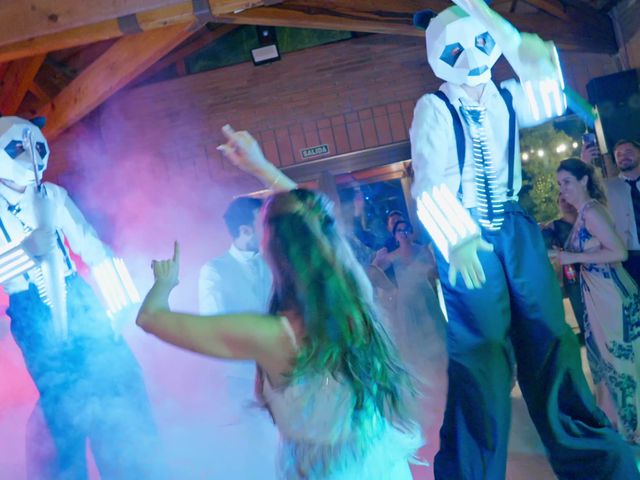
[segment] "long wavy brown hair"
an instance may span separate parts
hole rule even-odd
[[[382,324],[374,300],[373,289],[363,269],[357,261],[349,245],[337,227],[332,211],[332,203],[323,194],[303,189],[276,194],[268,199],[263,209],[264,233],[263,252],[273,271],[274,287],[271,308],[273,314],[293,307],[303,315],[305,337],[292,373],[292,379],[311,373],[328,373],[347,381],[353,389],[358,408],[372,404],[383,415],[390,413],[398,420],[407,420],[401,393],[402,388],[412,388],[410,377],[399,360],[397,352]]]
[[[607,202],[605,191],[599,176],[593,166],[582,161],[576,158],[569,158],[560,162],[556,172],[565,171],[569,173],[578,180],[580,180],[586,176],[588,177],[587,186],[587,192],[591,198],[596,200],[605,206]]]

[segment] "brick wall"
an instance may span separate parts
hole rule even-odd
[[[326,144],[329,148],[328,156],[355,151],[406,140],[415,102],[423,93],[435,90],[441,81],[432,75],[427,65],[422,39],[376,35],[314,48],[285,55],[281,61],[258,68],[248,63],[124,91],[109,100],[100,110],[98,120],[107,155],[124,162],[138,148],[157,156],[159,168],[165,172],[190,171],[199,178],[203,175],[213,178],[233,174],[233,169],[224,163],[215,148],[222,140],[219,129],[225,122],[250,131],[260,140],[268,157],[282,167],[305,161],[300,154],[300,149]],[[615,58],[602,55],[566,53],[563,57],[567,82],[583,94],[589,78],[617,71]],[[494,78],[499,81],[511,75],[508,65],[501,61],[494,68]],[[54,150],[60,152],[70,143],[62,138]],[[83,167],[64,163],[58,171]]]

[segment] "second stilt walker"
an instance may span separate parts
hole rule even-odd
[[[416,23],[426,28],[427,56],[434,73],[445,81],[437,93],[424,95],[416,105],[410,134],[415,175],[413,194],[418,204],[420,217],[439,248],[438,263],[448,314],[449,389],[440,447],[435,462],[436,479],[505,479],[510,419],[510,394],[515,353],[518,380],[531,416],[545,446],[554,471],[560,479],[640,479],[631,452],[596,405],[583,375],[576,337],[565,322],[560,292],[537,223],[518,203],[521,178],[517,127],[534,125],[564,112],[566,106],[561,72],[554,46],[531,34],[522,34],[480,0],[461,0],[438,15],[418,14]],[[497,87],[491,80],[491,67],[503,53],[519,77]]]

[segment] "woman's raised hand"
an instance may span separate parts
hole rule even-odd
[[[270,165],[254,137],[248,131],[236,131],[228,124],[222,127],[222,131],[228,142],[217,147],[226,157],[229,161],[242,170],[257,176],[260,176],[266,166]]]
[[[177,240],[174,244],[174,249],[172,258],[165,260],[153,260],[151,264],[154,276],[154,279],[156,284],[165,286],[171,289],[178,285],[179,281],[179,272],[180,250]]]

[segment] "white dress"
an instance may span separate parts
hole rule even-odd
[[[279,466],[282,478],[288,480],[411,480],[412,476],[408,464],[423,443],[417,427],[403,431],[378,414],[370,403],[357,412],[355,395],[349,384],[327,374],[316,374],[301,378],[281,388],[273,388],[265,375],[263,395],[281,435]],[[283,317],[285,328],[290,329],[288,321]]]

